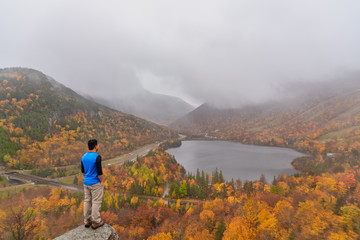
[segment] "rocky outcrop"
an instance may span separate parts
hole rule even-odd
[[[80,240],[120,240],[114,228],[108,224],[104,224],[104,226],[94,230],[91,228],[85,228],[84,225],[78,227],[54,239],[57,240],[75,240],[73,239]]]

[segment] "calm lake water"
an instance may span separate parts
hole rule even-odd
[[[206,172],[212,173],[216,168],[221,169],[226,180],[236,179],[247,180],[258,180],[263,172],[268,182],[272,181],[274,176],[284,173],[290,175],[298,172],[292,167],[291,162],[296,158],[305,155],[291,149],[283,148],[256,146],[224,141],[183,141],[181,147],[167,150],[167,152],[175,156],[177,162],[183,166],[188,172],[196,173],[197,168]]]

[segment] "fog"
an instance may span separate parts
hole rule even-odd
[[[111,98],[133,93],[144,88],[153,92],[177,96],[196,106],[204,102],[216,102],[233,105],[265,101],[276,98],[292,90],[284,87],[293,82],[311,82],[332,79],[360,70],[360,1],[314,0],[293,1],[285,0],[260,1],[254,0],[219,1],[207,0],[189,1],[185,0],[177,1],[145,1],[44,0],[20,1],[0,1],[0,67],[20,66],[34,68],[43,72],[79,92],[94,96]]]

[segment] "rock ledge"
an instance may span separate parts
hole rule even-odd
[[[57,240],[71,240],[75,239],[80,240],[84,239],[89,240],[119,240],[119,238],[114,228],[111,226],[105,223],[104,226],[94,230],[90,227],[91,228],[85,228],[84,225],[78,227],[54,239]]]

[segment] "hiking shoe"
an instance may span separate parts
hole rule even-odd
[[[89,222],[85,224],[85,228],[89,228],[92,224],[93,223]]]
[[[104,225],[105,222],[102,220],[98,223],[94,223],[91,225],[92,229],[96,229]]]

